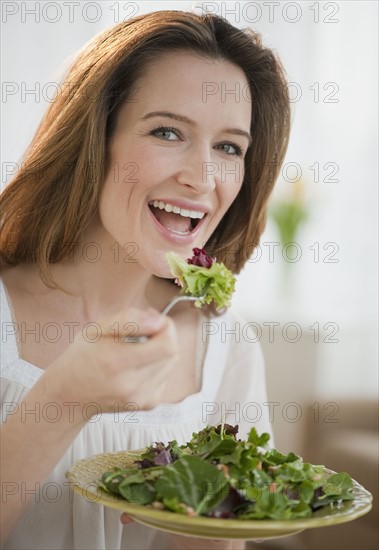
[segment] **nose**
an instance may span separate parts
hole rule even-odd
[[[216,186],[216,176],[218,171],[218,167],[217,163],[211,161],[211,157],[206,145],[198,144],[199,145],[191,144],[182,154],[180,160],[180,167],[177,172],[176,176],[176,180],[182,185],[189,187],[198,194],[206,194],[214,190]]]

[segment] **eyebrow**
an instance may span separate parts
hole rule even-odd
[[[155,117],[164,117],[186,123],[192,127],[197,126],[195,122],[189,118],[183,115],[178,114],[167,111],[154,111],[149,113],[148,113],[142,117],[142,120],[146,120]],[[250,146],[252,142],[252,138],[251,134],[239,128],[229,128],[222,131],[230,134],[239,135],[247,138]]]

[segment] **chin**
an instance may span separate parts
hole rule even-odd
[[[156,271],[152,271],[152,275],[153,275],[158,278],[170,280],[174,281],[174,277],[170,271],[166,272],[168,271],[163,272],[162,270],[154,270]]]
[[[144,262],[144,268],[148,271],[153,275],[160,278],[169,279],[175,279],[171,272],[167,263],[164,252],[161,254],[156,252],[148,261]]]

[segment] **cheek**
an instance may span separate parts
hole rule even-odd
[[[119,156],[111,160],[107,175],[103,184],[100,201],[103,203],[104,207],[114,208],[121,205],[129,202],[130,198],[140,186],[140,182],[144,179],[141,172],[146,170],[138,158],[134,157],[123,158]]]
[[[100,219],[103,225],[107,229],[109,229],[109,221],[111,217],[111,212],[114,211],[114,206],[115,200],[113,196],[111,196],[112,189],[115,184],[107,177],[104,183],[100,194],[99,203],[99,213]]]
[[[116,139],[113,144],[110,151],[110,161],[108,173],[105,180],[105,184],[109,184],[109,187],[113,187],[113,194],[122,196],[128,188],[139,182],[141,169],[145,168],[144,167],[143,159],[137,148],[126,139]]]
[[[108,229],[113,229],[125,221],[125,214],[130,198],[130,194],[134,184],[129,181],[133,178],[133,173],[129,166],[125,171],[120,163],[112,163],[102,186],[99,203],[99,212],[103,225]]]
[[[105,180],[101,191],[100,200],[100,208],[104,211],[111,208],[114,208],[114,205],[122,201],[123,193],[124,186],[120,182],[120,174],[116,173],[115,169],[111,169],[108,174]]]
[[[225,175],[224,182],[222,185],[222,201],[226,207],[225,211],[231,205],[237,196],[242,186],[244,177],[244,165],[241,163],[237,163],[233,166],[229,166],[225,171]]]
[[[133,184],[138,182],[138,177],[140,170],[141,162],[134,156],[129,156],[125,158],[119,155],[112,158],[110,163],[109,170],[104,183],[104,187],[108,186],[108,190],[111,191],[111,187],[115,193],[122,193],[124,188],[128,186],[128,184]]]
[[[117,191],[123,193],[131,187],[139,182],[140,174],[140,163],[136,161],[127,161],[115,164],[113,170],[113,181],[118,187]]]
[[[115,163],[113,169],[114,173],[115,183],[118,183],[122,193],[137,193],[146,191],[153,187],[156,181],[167,176],[170,169],[170,164],[168,160],[163,157],[144,154],[145,155],[139,155],[128,155],[128,159]]]

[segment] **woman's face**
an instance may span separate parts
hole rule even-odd
[[[170,277],[165,257],[166,252],[172,251],[186,258],[192,255],[192,248],[204,246],[239,192],[244,176],[244,157],[249,144],[251,104],[247,99],[248,82],[242,70],[228,61],[212,61],[184,50],[165,54],[149,64],[143,77],[137,81],[133,94],[120,111],[110,147],[110,168],[102,189],[99,212],[102,225],[113,242],[117,241],[122,246],[131,246],[137,251],[134,257],[144,268],[161,277]]]

